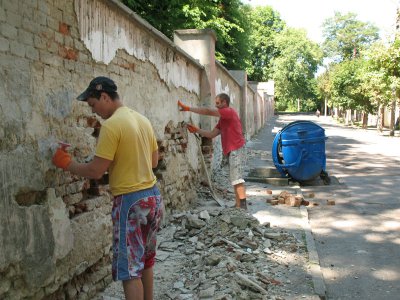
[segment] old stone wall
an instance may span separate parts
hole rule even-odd
[[[155,173],[168,210],[186,208],[195,198],[195,188],[203,178],[199,161],[199,150],[193,135],[187,133],[183,121],[202,122],[198,115],[179,112],[176,103],[179,98],[192,105],[203,105],[205,97],[226,91],[231,97],[233,105],[239,112],[244,90],[226,69],[219,67],[214,86],[210,82],[209,66],[204,66],[116,0],[0,0],[0,299],[38,299],[45,298],[64,299],[89,298],[110,282],[111,230],[111,198],[108,192],[107,175],[98,181],[78,177],[57,169],[50,162],[58,140],[71,143],[70,151],[76,161],[83,162],[91,160],[102,120],[93,114],[88,106],[75,100],[76,96],[85,89],[92,78],[100,75],[109,76],[117,83],[120,96],[126,105],[146,115],[152,123],[158,140],[161,161]],[[217,138],[214,144],[203,143],[203,152],[218,165],[220,146]]]

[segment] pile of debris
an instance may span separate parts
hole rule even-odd
[[[284,287],[291,282],[284,274],[291,272],[288,257],[295,252],[306,257],[306,251],[304,242],[296,239],[294,235],[275,228],[270,228],[269,223],[260,224],[257,219],[250,215],[244,210],[232,208],[226,209],[216,208],[207,210],[192,211],[176,214],[170,216],[169,237],[164,234],[157,250],[158,268],[167,270],[163,264],[169,261],[171,270],[156,276],[155,285],[163,288],[155,290],[155,299],[215,299],[219,300],[240,299],[283,299],[291,292]],[[178,269],[180,274],[175,274]]]
[[[272,205],[284,204],[293,207],[298,207],[302,205],[308,206],[310,204],[309,201],[304,200],[303,196],[301,195],[295,195],[286,191],[282,191],[279,195],[273,196],[272,197],[272,198],[267,199],[267,203],[269,203]]]
[[[268,190],[267,189],[267,194],[269,194],[272,196],[269,198],[267,198],[266,202],[272,205],[284,204],[288,206],[294,207],[298,207],[302,205],[307,206],[319,206],[319,202],[305,200],[302,195],[297,195],[290,193],[286,191],[282,191],[279,195],[272,195],[272,191]],[[333,200],[326,200],[326,204],[329,205],[335,205],[335,201]],[[311,193],[306,197],[310,198],[314,198],[314,195],[315,194]]]

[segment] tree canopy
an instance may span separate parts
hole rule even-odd
[[[276,37],[275,45],[277,54],[272,61],[272,77],[276,83],[275,91],[275,95],[278,101],[295,101],[300,99],[304,100],[311,99],[316,99],[316,87],[315,74],[322,61],[322,52],[318,45],[307,38],[305,30],[293,29],[289,28],[284,30],[281,34]]]
[[[342,61],[357,56],[364,49],[370,45],[375,41],[379,39],[379,31],[377,27],[368,22],[364,22],[357,20],[357,15],[353,13],[342,14],[338,12],[335,12],[334,17],[326,19],[323,24],[323,35],[324,41],[322,46],[325,52],[326,56],[336,61]]]
[[[272,59],[277,55],[277,51],[275,41],[276,36],[280,34],[286,26],[285,22],[281,18],[278,12],[274,11],[269,5],[264,7],[257,7],[251,11],[251,28],[250,41],[251,45],[250,65],[247,71],[252,80],[257,81],[266,81],[272,78]]]
[[[214,30],[218,41],[216,45],[216,58],[229,69],[246,69],[250,61],[250,44],[249,40],[250,22],[249,16],[250,6],[242,4],[240,0],[132,0],[123,0],[122,2],[150,23],[150,24],[170,38],[172,38],[174,30],[181,29],[202,29],[209,28]]]
[[[238,0],[120,0],[168,37],[172,39],[174,30],[183,29],[213,29],[217,35],[216,57],[227,69],[247,71],[249,81],[262,81],[275,80],[275,99],[281,109],[297,107],[297,101],[301,100],[301,109],[306,110],[314,110],[321,100],[328,100],[330,104],[346,108],[354,108],[369,112],[376,109],[378,103],[386,105],[393,100],[393,92],[400,96],[400,43],[398,38],[389,46],[377,42],[379,38],[378,28],[371,23],[359,21],[354,13],[342,14],[336,11],[333,17],[326,19],[323,25],[323,42],[320,46],[308,39],[305,31],[288,27],[278,12],[269,6],[250,7]],[[326,71],[315,78],[318,69],[323,60],[328,63]]]

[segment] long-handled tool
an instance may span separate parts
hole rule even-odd
[[[200,140],[200,136],[195,133],[194,132],[195,139],[197,143],[198,148],[199,148],[201,163],[203,168],[206,175],[207,183],[209,187],[211,194],[212,198],[222,207],[226,207],[226,206],[222,200],[218,198],[214,191],[207,168],[203,154],[201,149]]]

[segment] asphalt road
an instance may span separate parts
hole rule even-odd
[[[332,184],[328,186],[302,186],[302,192],[310,200],[320,205],[308,208],[309,216],[326,288],[327,299],[400,299],[400,139],[398,131],[395,137],[390,137],[386,134],[380,134],[374,129],[362,130],[339,125],[329,117],[282,115],[278,119],[282,124],[300,119],[311,120],[321,125],[325,129],[326,137],[327,171],[332,178]],[[336,206],[327,205],[327,200],[335,200]]]

